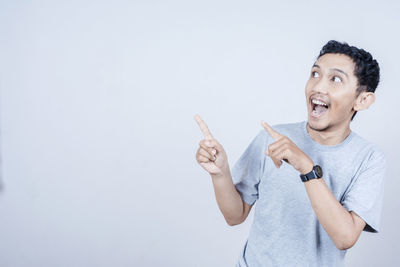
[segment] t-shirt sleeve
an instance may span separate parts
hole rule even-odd
[[[348,211],[353,211],[365,221],[366,225],[363,230],[372,233],[378,233],[380,230],[380,220],[383,201],[384,186],[386,167],[386,160],[384,155],[380,150],[375,150],[370,156],[367,163],[362,170],[351,187],[345,195],[341,203]]]
[[[235,164],[231,171],[232,179],[235,186],[237,190],[241,196],[243,201],[252,206],[258,198],[258,186],[264,169],[265,157],[267,134],[264,130],[260,130],[256,137],[252,140],[250,144]]]

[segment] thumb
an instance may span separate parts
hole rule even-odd
[[[215,139],[210,139],[212,140],[207,140],[205,143],[206,146],[211,147],[215,147],[218,151],[222,151],[223,149],[222,145]]]

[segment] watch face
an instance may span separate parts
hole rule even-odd
[[[318,177],[322,177],[323,174],[322,169],[319,165],[316,165],[315,168],[316,173]]]

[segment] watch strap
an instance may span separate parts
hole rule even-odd
[[[315,165],[311,171],[309,173],[305,174],[300,174],[300,177],[303,182],[305,182],[313,179],[317,179],[322,177],[322,170],[320,166],[316,165]],[[321,175],[318,174],[317,169],[318,168],[319,168],[321,172]]]

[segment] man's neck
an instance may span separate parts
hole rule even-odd
[[[307,131],[310,137],[316,142],[322,145],[326,145],[331,146],[337,145],[344,141],[347,138],[351,131],[349,124],[348,123],[346,127],[337,127],[329,129],[325,131],[317,131],[310,128],[308,122],[307,123]]]

